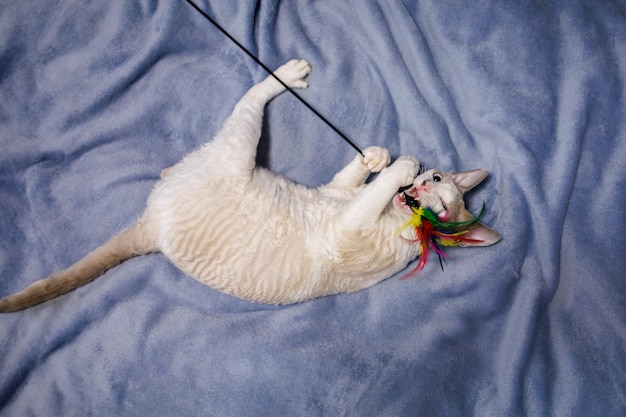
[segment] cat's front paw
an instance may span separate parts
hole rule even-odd
[[[392,175],[394,179],[398,182],[398,186],[400,187],[412,184],[420,169],[420,164],[418,160],[412,157],[406,156],[401,156],[386,170],[382,173],[387,173],[387,175]]]
[[[275,71],[274,74],[276,76],[288,86],[291,88],[307,88],[308,84],[304,79],[309,75],[312,69],[310,65],[307,61],[300,59],[293,59],[284,64]]]
[[[384,148],[375,146],[370,146],[363,151],[363,162],[367,167],[370,172],[379,172],[389,165],[391,158],[388,150]]]

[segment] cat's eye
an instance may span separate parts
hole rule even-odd
[[[441,182],[443,180],[443,176],[441,174],[437,173],[436,173],[434,174],[433,175],[433,181],[436,182]]]

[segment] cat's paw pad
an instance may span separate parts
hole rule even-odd
[[[279,67],[274,73],[278,78],[291,88],[307,88],[308,84],[304,79],[309,75],[312,69],[310,65],[307,61],[300,59],[293,59]]]
[[[391,158],[388,150],[384,148],[375,146],[367,147],[363,152],[363,162],[371,172],[379,172],[389,165]]]
[[[394,175],[400,183],[400,186],[404,186],[412,184],[420,169],[420,164],[418,160],[412,157],[406,156],[401,156],[394,162],[391,168],[393,168]]]

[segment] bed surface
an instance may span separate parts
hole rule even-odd
[[[443,272],[435,260],[411,280],[393,277],[366,291],[280,307],[248,303],[212,290],[184,275],[159,254],[131,259],[75,292],[22,312],[0,315],[0,416],[21,416],[626,416],[626,7],[623,2],[573,1],[329,1],[198,1],[199,5],[272,69],[295,56],[311,61],[310,88],[300,94],[362,148],[371,145],[387,146],[394,157],[408,153],[425,165],[451,171],[482,167],[492,171],[488,180],[466,198],[469,210],[477,214],[484,200],[488,208],[483,221],[504,235],[496,246],[477,249],[452,248]],[[0,15],[0,296],[5,296],[76,261],[138,218],[159,172],[212,137],[242,94],[267,74],[183,0],[102,2],[3,0]],[[355,151],[292,96],[283,95],[268,105],[259,163],[309,187],[323,184],[355,155]]]

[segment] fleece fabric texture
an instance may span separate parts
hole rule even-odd
[[[389,148],[393,156],[414,155],[428,168],[456,171],[482,167],[492,171],[488,180],[467,196],[468,208],[476,214],[486,201],[484,222],[504,235],[500,244],[484,249],[451,249],[443,272],[435,259],[411,280],[393,277],[366,291],[282,307],[252,304],[207,288],[177,270],[160,253],[132,259],[78,290],[23,312],[0,315],[0,416],[602,416],[626,416],[626,68],[626,7],[624,2],[587,0],[521,1],[390,0],[238,1],[197,0],[197,4],[272,69],[295,56],[311,61],[310,88],[300,94],[362,148],[375,144]],[[160,171],[212,138],[243,93],[267,74],[183,0],[153,1],[0,0],[0,296],[5,296],[75,262],[139,217]],[[298,182],[314,187],[324,183],[356,154],[354,150],[293,97],[285,94],[268,105],[258,162]]]

